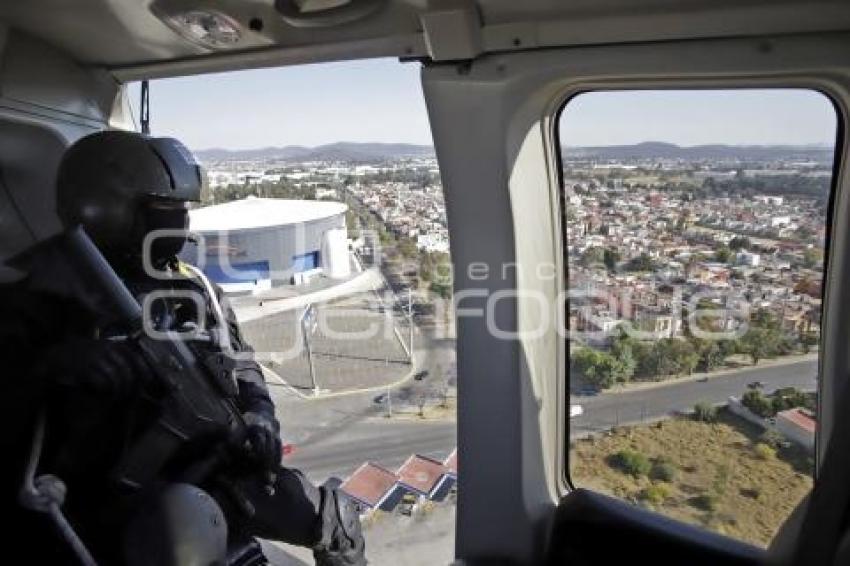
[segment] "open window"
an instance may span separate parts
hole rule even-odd
[[[170,134],[189,143],[205,171],[206,185],[188,217],[195,241],[182,250],[182,259],[199,268],[221,288],[266,375],[288,448],[283,465],[298,469],[317,485],[331,481],[358,503],[370,560],[380,563],[413,561],[425,546],[437,562],[451,561],[458,472],[455,417],[457,375],[451,297],[452,271],[441,181],[429,134],[415,67],[383,59],[297,68],[248,71],[150,82],[150,120],[154,135]],[[311,562],[310,551],[269,541],[263,546],[272,558],[289,564],[286,554]],[[240,99],[241,107],[221,114],[229,99]],[[427,528],[435,536],[421,540],[413,526]],[[131,103],[138,101],[138,88],[130,88]]]
[[[818,92],[792,89],[752,90],[721,90],[588,92],[570,99],[559,118],[568,273],[570,421],[569,477],[572,485],[608,494],[654,512],[765,548],[811,488],[814,475],[822,289],[837,126],[833,102]]]
[[[448,68],[427,68],[424,82],[445,188],[458,277],[455,294],[467,298],[467,308],[458,312],[459,367],[462,375],[459,414],[461,452],[478,462],[461,493],[458,520],[458,556],[464,558],[488,555],[525,556],[537,536],[546,536],[549,560],[605,564],[646,552],[664,563],[756,563],[765,557],[764,547],[775,538],[793,547],[803,542],[788,516],[813,483],[811,474],[821,465],[839,413],[847,337],[843,292],[845,231],[843,132],[849,85],[829,79],[828,65],[839,63],[829,52],[799,37],[766,41],[764,50],[741,40],[576,48],[562,51],[493,56],[472,65],[467,74]],[[756,324],[746,342],[757,346],[759,336],[801,357],[820,352],[805,374],[808,392],[776,389],[797,384],[746,378],[715,401],[701,395],[723,381],[699,375],[681,383],[698,391],[693,401],[664,397],[659,410],[640,402],[617,408],[614,401],[631,393],[610,394],[574,379],[569,356],[586,346],[585,359],[611,374],[621,370],[606,347],[571,343],[559,327],[574,330],[583,314],[572,308],[581,300],[600,311],[587,313],[589,342],[615,327],[623,305],[593,295],[594,285],[612,275],[626,279],[655,272],[653,252],[615,250],[628,237],[635,246],[648,247],[667,230],[689,229],[691,202],[680,197],[685,185],[708,191],[714,187],[749,186],[747,206],[740,197],[716,194],[708,211],[722,226],[694,226],[703,231],[730,231],[723,223],[764,217],[759,207],[775,207],[768,220],[775,240],[793,235],[795,218],[817,210],[796,260],[776,267],[779,273],[811,276],[792,285],[783,318],[791,329],[791,311],[803,304],[817,307],[817,279],[821,277],[823,309],[812,309],[791,344],[779,339],[781,323],[759,310],[726,322],[723,313],[741,305],[711,295],[697,298],[696,329],[744,330],[734,320]],[[780,451],[798,449],[774,434],[743,434],[730,442],[751,455],[735,465],[784,464],[788,479],[799,484],[794,497],[777,503],[782,516],[762,529],[761,539],[747,536],[728,508],[719,512],[713,486],[738,473],[735,467],[709,464],[705,483],[698,483],[690,464],[664,461],[665,449],[634,456],[643,441],[635,430],[666,431],[680,424],[725,430],[726,425],[667,413],[696,411],[708,420],[717,419],[714,404],[747,394],[747,404],[780,412],[811,404],[817,386],[815,451],[789,463]],[[770,250],[756,250],[754,240],[771,239],[756,233],[731,235],[726,243],[707,238],[703,271],[706,286],[722,273],[746,275],[779,258]],[[697,372],[698,357],[670,370],[670,361],[681,344],[669,334],[682,331],[662,315],[666,298],[646,296],[634,330],[658,335],[657,368],[669,374]],[[755,153],[778,148],[754,147],[738,164],[699,162],[683,173],[683,152],[700,145],[772,146],[804,144],[801,154],[770,160]],[[736,139],[661,136],[652,118],[676,110],[670,98],[700,96],[703,102],[666,120],[683,131],[699,122],[699,133],[746,132]],[[491,320],[518,332],[509,340],[489,334],[487,316],[475,317],[473,290],[484,288],[485,296],[513,296],[486,311]],[[814,203],[785,214],[782,208],[805,206],[796,199],[764,190],[782,181],[820,187]],[[644,178],[631,181],[641,193],[644,225],[638,236],[626,234],[636,222],[616,217],[636,214],[624,178],[639,174],[642,166]],[[643,155],[588,156],[602,146],[665,152],[654,164],[624,162]],[[574,449],[599,449],[618,437],[607,432],[616,427],[632,444],[593,454],[594,461],[582,470]],[[600,245],[575,246],[585,215],[585,199],[596,200],[593,235]],[[712,114],[705,99],[712,96],[732,104],[739,96],[751,99],[750,110]],[[818,124],[818,134],[794,143],[771,135],[778,123],[799,136]],[[747,498],[748,510],[761,503],[763,488],[739,485],[733,498]],[[603,139],[629,119],[643,125],[628,138]],[[665,502],[672,490],[681,515],[664,516],[652,500]],[[758,126],[751,119],[769,114],[776,97],[790,96],[780,112]],[[759,368],[789,368],[754,348]],[[475,502],[498,490],[501,504],[484,512]],[[649,380],[641,394],[658,394],[679,387]],[[614,482],[635,482],[626,469],[635,469],[642,485],[616,493]],[[583,184],[598,194],[564,194],[564,184]],[[679,199],[648,186],[664,176]],[[482,282],[472,270],[478,261],[489,264],[491,276]],[[475,526],[486,519],[499,536],[478,536]],[[572,110],[595,109],[576,130]],[[481,217],[500,229],[481,232],[471,219]],[[674,243],[666,240],[657,251],[675,261]],[[661,477],[686,478],[686,495]],[[778,285],[758,300],[785,299]],[[720,355],[711,347],[701,363],[716,364]],[[521,464],[513,465],[496,454],[521,454]],[[745,372],[756,361],[736,353]],[[588,274],[585,284],[574,284],[579,267]],[[796,113],[813,108],[819,119],[802,118]],[[592,442],[571,438],[577,432],[594,436]],[[537,271],[538,266],[555,263],[554,273]],[[614,480],[607,487],[599,484],[609,473]],[[755,277],[770,288],[770,275]],[[787,524],[778,538],[773,534],[784,520]],[[689,445],[696,458],[703,445]],[[516,266],[506,276],[499,266]],[[607,415],[596,406],[610,402]],[[815,161],[804,153],[821,152]]]

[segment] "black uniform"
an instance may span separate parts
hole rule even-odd
[[[58,172],[57,212],[67,227],[82,225],[132,293],[142,302],[151,292],[190,290],[200,301],[167,297],[152,301],[147,324],[161,330],[180,329],[203,312],[211,325],[218,305],[222,306],[228,349],[222,349],[221,341],[189,342],[200,358],[212,350],[233,359],[234,401],[245,419],[249,449],[244,464],[221,481],[196,486],[215,496],[226,517],[229,536],[256,536],[313,548],[318,565],[365,565],[364,543],[355,506],[334,489],[313,486],[301,473],[281,466],[280,428],[263,376],[239,330],[237,321],[217,290],[212,296],[197,278],[154,279],[143,271],[143,257],[160,270],[180,271],[175,257],[185,241],[187,202],[200,199],[201,174],[189,151],[175,140],[147,137],[128,132],[106,131],[84,137],[68,149]],[[1,468],[3,515],[14,523],[3,531],[17,541],[36,540],[34,563],[70,563],[63,542],[48,538],[53,526],[32,513],[22,511],[15,500],[29,452],[29,444],[38,413],[47,410],[46,436],[39,471],[59,475],[69,488],[63,508],[83,539],[104,564],[119,562],[128,555],[122,539],[155,493],[125,494],[110,476],[148,414],[138,408],[157,396],[150,394],[155,372],[132,340],[117,340],[120,333],[108,311],[73,274],[64,257],[48,244],[31,254],[26,280],[0,290],[0,352],[9,371],[0,385],[0,399],[5,400],[0,448],[10,461]],[[163,228],[173,232],[145,247],[145,238]],[[167,536],[153,539],[153,544],[168,544]],[[203,443],[191,449],[205,450]]]
[[[334,492],[313,486],[299,471],[280,466],[281,448],[279,442],[274,450],[278,456],[272,464],[273,485],[268,486],[259,480],[245,485],[246,494],[256,511],[253,516],[240,518],[246,531],[260,537],[310,547],[320,545],[324,533],[330,538],[333,530],[342,530],[353,548],[362,547],[362,535],[354,516],[343,522],[338,519]],[[216,298],[209,297],[205,286],[196,277],[178,278],[166,282],[149,278],[143,273],[135,273],[124,280],[141,304],[150,292],[168,289],[192,293],[202,298],[207,311],[201,314],[196,312],[197,302],[182,295],[172,300],[164,299],[153,302],[150,308],[152,321],[160,331],[178,329],[186,323],[204,320],[209,328],[215,319],[214,299],[221,306],[226,322],[230,347],[236,356],[234,373],[238,384],[238,404],[244,414],[258,416],[271,424],[277,438],[280,428],[261,368],[253,358],[253,349],[243,338],[234,313],[219,287],[214,285]],[[187,274],[174,259],[170,269]],[[217,346],[210,344],[209,349],[217,350]]]

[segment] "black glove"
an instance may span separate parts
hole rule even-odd
[[[45,357],[41,370],[52,383],[118,399],[127,398],[153,379],[154,373],[140,352],[130,343],[100,339],[73,338],[62,343],[51,349]]]
[[[243,415],[248,428],[248,439],[250,446],[250,451],[253,456],[264,469],[272,471],[277,469],[280,464],[282,453],[282,444],[279,433],[279,424],[275,418],[256,412],[248,412]]]

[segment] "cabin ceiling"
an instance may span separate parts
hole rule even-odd
[[[109,69],[120,81],[239,69],[381,56],[427,58],[438,61],[467,60],[486,53],[564,46],[845,30],[850,30],[850,3],[845,0],[393,0],[276,0],[291,7],[314,4],[359,6],[363,14],[359,19],[342,17],[338,23],[311,19],[285,18],[273,0],[25,0],[0,3],[0,24],[12,30],[21,30],[67,52],[79,62]],[[164,23],[169,17],[198,10],[220,14],[236,24],[241,36],[234,44],[213,48],[192,42]]]

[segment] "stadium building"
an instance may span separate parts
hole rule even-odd
[[[337,202],[273,199],[250,197],[242,200],[190,210],[190,230],[198,236],[197,246],[187,246],[184,259],[199,266],[209,278],[222,286],[226,292],[254,292],[280,285],[301,284],[320,274],[335,279],[346,278],[350,273],[350,264],[345,217],[347,205]]]

